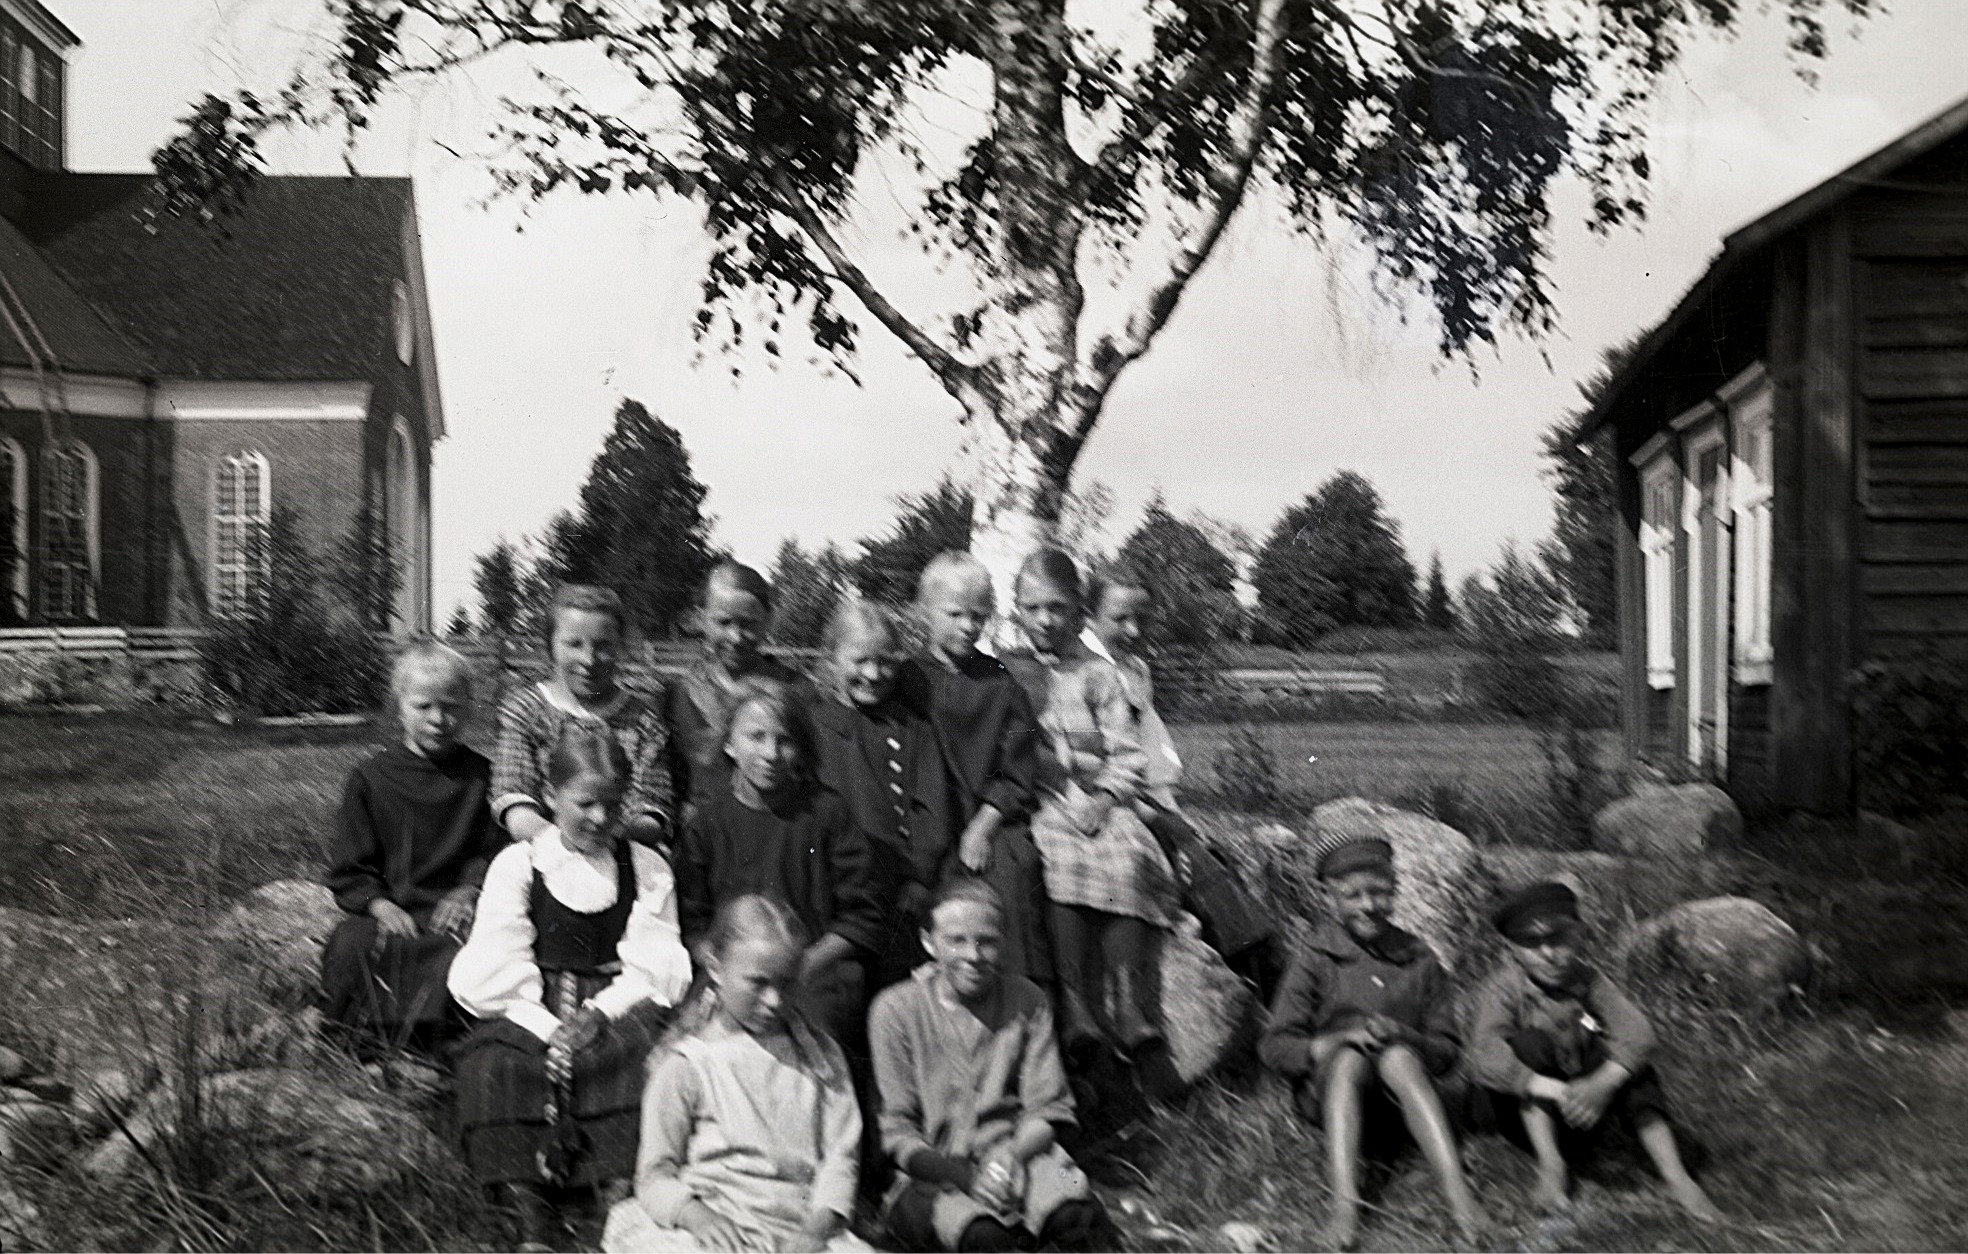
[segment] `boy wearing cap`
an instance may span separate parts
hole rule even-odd
[[[1396,886],[1390,844],[1377,838],[1342,838],[1324,842],[1315,853],[1317,871],[1330,900],[1330,914],[1318,924],[1307,950],[1296,957],[1272,1007],[1258,1053],[1268,1067],[1292,1084],[1299,1113],[1325,1129],[1334,1209],[1325,1236],[1334,1249],[1351,1249],[1359,1233],[1359,1165],[1363,1128],[1370,1122],[1377,1133],[1395,1130],[1397,1117],[1420,1146],[1443,1190],[1458,1230],[1466,1240],[1476,1240],[1489,1221],[1468,1187],[1434,1078],[1449,1072],[1457,1059],[1459,1043],[1446,973],[1421,940],[1391,923]]]
[[[1598,1155],[1608,1129],[1623,1126],[1636,1137],[1679,1206],[1691,1217],[1704,1222],[1720,1218],[1712,1202],[1687,1171],[1668,1117],[1664,1093],[1650,1061],[1656,1038],[1648,1019],[1611,980],[1584,961],[1578,944],[1579,910],[1575,893],[1563,883],[1541,882],[1509,894],[1496,906],[1492,921],[1508,942],[1511,956],[1477,991],[1469,1069],[1494,1111],[1501,1132],[1537,1156],[1537,1201],[1549,1211],[1566,1206],[1570,1170]]]

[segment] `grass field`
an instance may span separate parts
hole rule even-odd
[[[1588,1184],[1574,1217],[1542,1226],[1528,1210],[1526,1162],[1493,1140],[1470,1146],[1476,1182],[1500,1221],[1496,1249],[1961,1249],[1968,1223],[1968,860],[1958,833],[1941,832],[1891,864],[1843,827],[1792,825],[1633,885],[1635,901],[1655,902],[1698,889],[1755,895],[1792,921],[1824,957],[1809,1015],[1786,1025],[1747,1025],[1729,1009],[1645,990],[1669,1041],[1662,1062],[1684,1121],[1709,1152],[1709,1185],[1731,1222],[1703,1233],[1674,1216],[1651,1190]],[[374,729],[273,731],[188,725],[166,719],[0,717],[0,904],[76,918],[192,917],[262,881],[320,870],[321,836],[347,767],[373,745]],[[1215,1228],[1229,1219],[1259,1223],[1283,1249],[1312,1249],[1324,1205],[1320,1148],[1270,1080],[1246,1074],[1219,1083],[1104,1161],[1102,1171],[1135,1239],[1154,1248],[1213,1248]],[[223,1195],[189,1199],[166,1188],[105,1193],[67,1166],[18,1179],[41,1204],[59,1248],[496,1248],[497,1230],[472,1206],[461,1174],[431,1179],[425,1191],[386,1198],[307,1198],[249,1172],[232,1175]],[[1520,728],[1324,722],[1256,728],[1288,787],[1287,811],[1351,791],[1414,804],[1447,797],[1466,807],[1533,806],[1544,785],[1536,740]],[[1407,1164],[1380,1195],[1365,1239],[1369,1249],[1443,1248],[1451,1239],[1424,1173]],[[1234,732],[1219,724],[1176,729],[1199,784]],[[0,1041],[34,1054],[58,1025],[14,1023],[0,1010]]]

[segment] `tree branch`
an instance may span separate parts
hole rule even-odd
[[[935,373],[947,391],[970,411],[981,390],[975,368],[959,360],[892,303],[852,259],[817,211],[781,176],[773,180],[774,191],[782,207],[829,262],[836,279],[851,292],[867,310]]]
[[[1207,182],[1215,198],[1170,262],[1168,274],[1148,292],[1118,333],[1100,337],[1087,357],[1078,364],[1073,388],[1078,412],[1069,428],[1062,432],[1059,456],[1070,460],[1083,445],[1099,415],[1106,394],[1125,367],[1144,355],[1168,320],[1192,278],[1209,257],[1244,197],[1269,128],[1285,0],[1258,0],[1250,68],[1224,157],[1209,173]]]

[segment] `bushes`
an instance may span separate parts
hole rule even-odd
[[[277,509],[268,527],[253,542],[258,551],[251,555],[264,574],[245,613],[215,621],[199,649],[209,682],[222,696],[244,712],[264,716],[314,712],[345,713],[373,709],[379,700],[387,667],[384,651],[356,608],[369,598],[334,594],[367,585],[369,572],[352,569],[346,557],[339,563],[322,562],[300,539],[292,513]]]

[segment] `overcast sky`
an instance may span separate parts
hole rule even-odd
[[[1121,381],[1078,470],[1115,490],[1114,535],[1125,534],[1156,486],[1179,512],[1200,508],[1263,533],[1282,509],[1342,467],[1365,473],[1381,490],[1419,563],[1438,548],[1454,577],[1487,564],[1505,539],[1534,540],[1548,528],[1549,504],[1536,453],[1539,433],[1573,405],[1602,351],[1658,318],[1693,280],[1724,235],[1968,94],[1968,2],[1902,0],[1852,37],[1841,25],[1815,90],[1795,77],[1775,21],[1754,19],[1740,42],[1698,46],[1656,106],[1654,213],[1644,226],[1602,241],[1570,227],[1560,233],[1554,270],[1563,317],[1559,336],[1543,345],[1512,343],[1468,367],[1436,359],[1431,329],[1404,326],[1353,273],[1285,234],[1261,204],[1246,209],[1150,354]],[[495,69],[399,106],[357,153],[363,173],[415,175],[450,439],[436,451],[436,601],[441,614],[469,595],[471,559],[500,535],[523,536],[572,501],[621,396],[640,398],[681,431],[709,493],[719,538],[745,559],[766,563],[782,537],[849,542],[891,519],[890,495],[928,486],[957,451],[956,409],[923,369],[873,325],[864,333],[863,388],[794,362],[734,380],[726,361],[697,362],[688,329],[705,248],[689,213],[642,198],[563,197],[531,208],[481,204],[490,188],[480,166],[445,150],[473,151],[507,82]],[[274,85],[295,33],[319,23],[320,0],[47,0],[85,42],[72,61],[70,163],[79,170],[137,170],[199,93]],[[891,208],[856,242],[878,273],[896,275],[903,306],[933,290],[926,263],[892,234],[901,219]],[[317,139],[277,150],[277,173],[340,173],[337,146]]]

